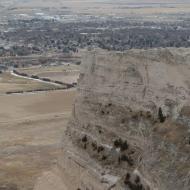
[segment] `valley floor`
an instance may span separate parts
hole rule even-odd
[[[3,187],[6,189],[15,189],[24,190],[33,189],[34,184],[41,175],[56,165],[57,159],[61,153],[61,143],[63,134],[70,116],[75,95],[75,89],[65,91],[43,92],[42,93],[18,95],[0,96],[0,163],[0,188]]]

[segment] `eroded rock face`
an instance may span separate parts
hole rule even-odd
[[[152,50],[132,50],[125,53],[107,52],[99,50],[86,53],[83,59],[83,63],[79,81],[78,94],[73,111],[73,116],[69,124],[64,143],[64,160],[61,165],[64,175],[71,179],[68,183],[70,189],[92,189],[97,190],[108,189],[119,190],[123,189],[136,190],[149,190],[153,189],[164,190],[189,190],[190,184],[190,96],[190,49],[154,49]]]

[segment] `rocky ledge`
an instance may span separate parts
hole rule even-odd
[[[100,50],[88,52],[84,55],[78,89],[78,95],[75,102],[73,110],[73,115],[65,135],[63,144],[64,154],[59,163],[62,173],[63,179],[69,179],[65,182],[69,190],[82,190],[86,189],[93,190],[170,190],[189,190],[190,184],[190,49],[153,49],[149,50],[133,50],[122,53],[120,52],[108,52]]]

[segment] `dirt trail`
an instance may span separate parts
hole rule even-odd
[[[9,72],[11,73],[11,75],[22,78],[30,80],[32,80],[43,83],[48,84],[54,85],[57,86],[62,87],[62,85],[52,82],[45,81],[40,79],[36,79],[31,77],[24,76],[17,74],[13,71]]]

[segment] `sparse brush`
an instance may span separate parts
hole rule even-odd
[[[120,149],[121,147],[121,151],[124,151],[128,149],[128,143],[129,142],[125,141],[121,144]]]
[[[83,138],[82,136],[82,142],[84,142],[84,143],[88,141],[86,134]]]
[[[104,147],[103,146],[99,146],[97,150],[98,152],[99,153],[103,151],[104,151]]]
[[[161,107],[159,107],[158,116],[161,123],[165,122],[166,117],[164,116],[162,111]]]
[[[114,146],[117,148],[119,148],[120,147],[122,143],[122,139],[120,137],[118,140],[117,138],[114,142]]]
[[[103,155],[102,158],[102,160],[106,160],[107,158],[107,156]]]

